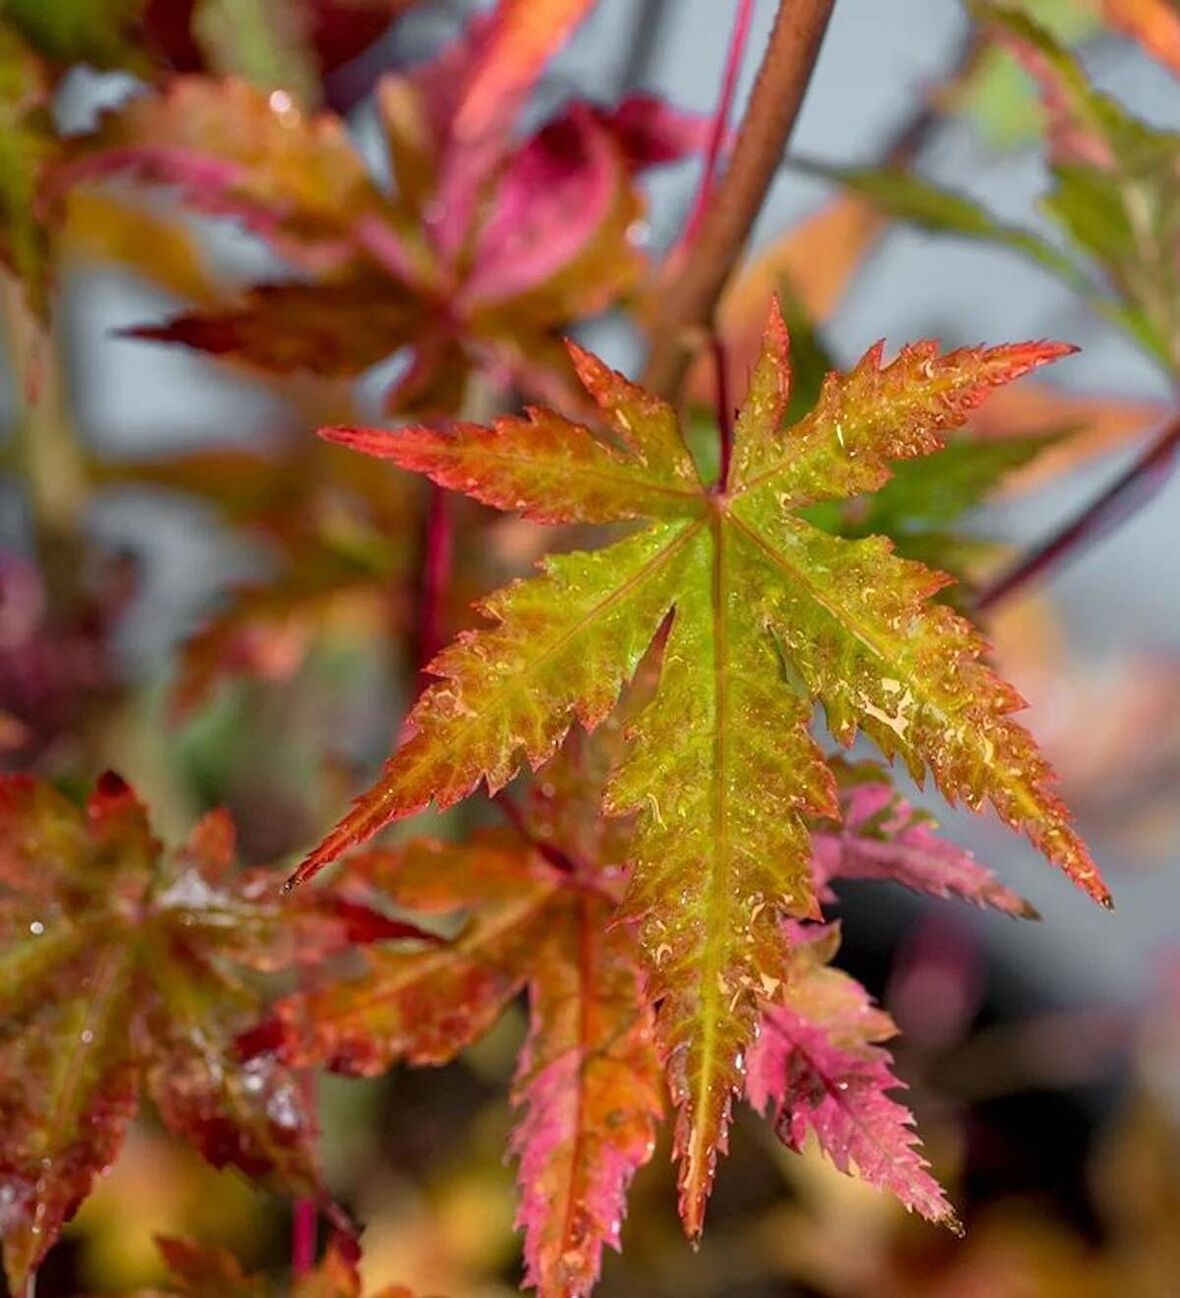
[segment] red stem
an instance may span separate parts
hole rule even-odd
[[[431,483],[425,528],[424,554],[419,603],[418,628],[418,660],[420,668],[424,668],[444,645],[446,633],[446,603],[451,581],[454,547],[453,525],[447,490]]]
[[[314,1199],[300,1198],[295,1201],[293,1211],[291,1249],[291,1267],[294,1277],[307,1276],[315,1267],[317,1250],[318,1210]]]
[[[1179,414],[1146,450],[1100,495],[1052,536],[979,593],[974,602],[976,612],[988,611],[1056,568],[1075,558],[1127,519],[1162,487],[1172,471],[1180,444],[1180,418]]]
[[[710,337],[715,369],[715,400],[721,451],[718,485],[722,493],[728,489],[733,445],[733,418],[729,395],[726,348],[719,335],[714,331]]]
[[[686,220],[681,242],[683,246],[692,244],[713,194],[721,152],[723,148],[752,21],[754,5],[752,0],[737,0],[737,4],[718,102],[714,113],[704,166],[692,206]]]

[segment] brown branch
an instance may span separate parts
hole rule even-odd
[[[737,136],[730,164],[716,189],[686,260],[678,262],[662,293],[659,316],[652,329],[652,346],[644,379],[645,386],[666,396],[672,395],[685,368],[693,332],[710,325],[717,302],[742,251],[795,125],[834,5],[835,0],[780,0],[770,39]]]
[[[977,613],[987,612],[1078,556],[1132,515],[1164,485],[1173,470],[1180,448],[1180,419],[1178,415],[1110,486],[1055,533],[980,592],[975,598],[974,608]]]

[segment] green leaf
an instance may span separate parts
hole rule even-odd
[[[1016,9],[979,0],[971,5],[974,13],[992,28],[1039,85],[1055,187],[1044,202],[1047,211],[1081,250],[1093,257],[1126,302],[1115,317],[1172,370],[1180,369],[1180,228],[1180,133],[1159,130],[1134,117],[1120,104],[1091,85],[1076,58],[1050,32]]]

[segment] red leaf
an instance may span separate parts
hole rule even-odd
[[[878,1043],[897,1031],[887,1013],[873,1008],[863,988],[849,976],[826,966],[836,947],[832,930],[792,926],[796,944],[782,1000],[765,1006],[760,1034],[747,1056],[747,1096],[754,1107],[772,1120],[777,1134],[791,1150],[800,1151],[810,1133],[837,1168],[894,1193],[907,1208],[959,1231],[954,1211],[918,1151],[911,1113],[886,1093],[903,1085],[892,1072],[889,1054]]]
[[[639,966],[633,936],[623,928],[609,929],[610,905],[583,896],[551,922],[545,943],[536,953],[530,988],[530,1029],[514,1085],[514,1101],[526,1110],[513,1133],[512,1146],[520,1160],[521,1200],[516,1223],[525,1231],[526,1280],[542,1298],[586,1298],[598,1277],[604,1244],[618,1249],[628,1186],[636,1170],[650,1159],[663,1106],[659,1061],[651,1036],[651,1014],[640,998]]]
[[[835,899],[828,884],[837,878],[891,880],[916,891],[943,898],[957,896],[981,906],[990,906],[1017,917],[1038,918],[1035,907],[1004,885],[969,852],[934,833],[934,822],[899,796],[883,776],[866,773],[862,779],[852,767],[853,781],[841,789],[842,823],[838,829],[818,829],[813,835],[812,870],[818,896],[825,902]]]

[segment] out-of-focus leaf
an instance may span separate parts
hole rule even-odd
[[[830,168],[809,162],[805,169],[838,181],[874,202],[884,213],[933,233],[958,236],[1001,246],[1025,256],[1062,280],[1090,304],[1095,311],[1125,328],[1135,339],[1159,354],[1161,341],[1149,318],[1137,304],[1121,302],[1103,290],[1077,262],[1031,231],[999,221],[972,199],[937,187],[909,172],[894,168]]]
[[[1133,117],[1118,102],[1091,86],[1075,57],[1046,30],[1017,10],[982,0],[973,0],[973,11],[995,31],[1039,84],[1055,186],[1045,200],[1046,208],[1079,248],[1094,258],[1129,306],[1122,318],[1170,369],[1180,368],[1180,171],[1180,133],[1158,130]]]
[[[264,89],[280,88],[304,104],[314,105],[318,97],[318,75],[310,40],[310,15],[307,0],[198,0],[192,15],[192,32],[213,67],[222,73],[239,76]]]
[[[147,0],[34,0],[2,0],[0,16],[23,34],[36,49],[48,59],[63,64],[86,62],[101,68],[126,67],[141,71],[146,69],[145,59],[135,49],[133,39],[136,27]]]
[[[370,639],[404,625],[415,549],[413,485],[396,476],[357,472],[360,461],[320,442],[302,438],[290,448],[276,447],[272,452],[210,451],[133,461],[95,461],[91,477],[100,485],[139,486],[184,494],[214,506],[226,521],[277,553],[282,568],[270,582],[233,589],[181,651],[171,702],[176,715],[186,715],[208,700],[215,687],[230,677],[245,676],[274,682],[291,678],[326,632],[356,629]],[[453,624],[472,595],[464,581],[456,581],[446,620]]]
[[[994,45],[986,45],[951,83],[937,92],[936,99],[942,108],[966,115],[993,147],[1010,148],[1030,143],[1037,138],[1035,94],[1011,53]],[[1072,46],[1093,36],[1099,28],[1095,0],[1022,0],[1022,9],[1054,33],[1061,42]]]
[[[316,962],[352,943],[418,932],[325,891],[309,895],[292,909],[281,904],[271,872],[234,874],[232,825],[218,812],[201,821],[183,847],[167,853],[151,833],[145,810],[117,775],[102,777],[84,810],[47,785],[25,777],[4,777],[0,784],[0,1150],[0,1226],[10,1287],[19,1293],[105,1166],[114,1161],[142,1091],[151,1098],[165,1124],[217,1166],[230,1164],[297,1194],[312,1195],[334,1213],[312,1154],[316,1123],[298,1076],[265,1048],[245,1055],[237,1038],[260,1014],[259,992],[244,974]]]
[[[355,378],[412,340],[423,324],[420,305],[414,297],[368,274],[357,274],[345,280],[311,283],[281,283],[251,288],[241,304],[225,311],[207,311],[176,316],[163,325],[139,326],[125,331],[125,336],[153,341],[177,343],[277,374],[312,371],[328,378]]]
[[[438,65],[462,68],[462,75],[443,91],[450,100],[446,113],[446,145],[439,163],[438,202],[441,206],[436,222],[435,240],[445,260],[454,256],[469,232],[481,189],[509,146],[511,129],[543,67],[593,7],[594,0],[500,0],[486,20],[476,20],[458,46],[442,54]]]
[[[400,351],[408,362],[388,396],[391,411],[454,412],[461,403],[467,373],[479,368],[501,386],[516,383],[547,399],[576,401],[569,364],[555,342],[556,331],[617,301],[639,278],[641,263],[633,232],[644,205],[634,177],[640,168],[685,156],[703,138],[702,122],[649,96],[635,96],[610,112],[575,102],[522,142],[510,130],[545,61],[589,8],[589,0],[546,0],[543,6],[502,0],[490,15],[474,19],[458,41],[418,69],[384,78],[377,93],[396,183],[392,197],[379,192],[336,118],[303,116],[284,90],[269,95],[240,83],[180,78],[161,94],[144,96],[108,118],[94,135],[76,144],[49,189],[50,197],[77,183],[119,173],[180,186],[186,202],[198,209],[235,217],[312,274],[309,282],[260,286],[229,310],[191,312],[142,335],[195,346],[269,372],[350,376]]]
[[[160,79],[170,71],[238,74],[266,88],[282,87],[309,104],[319,97],[320,75],[353,57],[374,40],[396,15],[416,0],[10,0],[2,0],[0,16],[27,39],[42,56],[62,70],[79,62],[105,69],[122,68],[146,79]]]
[[[179,297],[210,306],[221,298],[216,276],[187,230],[176,220],[161,216],[95,188],[80,188],[69,193],[59,245],[61,257],[118,265],[144,278],[152,284]]]
[[[1171,0],[1103,0],[1103,11],[1109,23],[1117,29],[1132,37],[1176,74],[1180,74],[1180,11]]]
[[[990,215],[985,208],[966,196],[942,189],[902,168],[833,168],[809,162],[805,168],[810,172],[837,181],[867,198],[888,215],[909,222],[933,233],[951,234],[1003,245],[1028,256],[1046,269],[1089,293],[1095,292],[1075,263],[1033,232],[1002,223]]]
[[[337,265],[352,253],[351,230],[362,216],[385,206],[340,120],[329,114],[306,115],[291,102],[239,81],[184,77],[175,78],[164,91],[141,95],[103,118],[95,134],[77,138],[49,187],[50,196],[60,195],[75,184],[121,174],[177,187],[190,207],[217,215],[231,216],[276,245],[284,255],[314,267]]]
[[[997,392],[994,399],[976,413],[970,424],[972,436],[985,440],[1012,437],[1019,441],[1030,438],[1041,441],[1041,447],[1035,457],[1005,475],[1000,492],[1030,490],[1097,457],[1143,437],[1162,424],[1170,408],[1165,403],[1119,397],[1081,395],[1045,384],[1030,383]]]
[[[937,554],[939,563],[962,581],[971,575],[957,564],[958,538],[952,527],[963,514],[981,503],[1010,474],[1031,463],[1062,440],[1054,433],[989,439],[962,433],[934,455],[898,464],[892,477],[878,492],[843,502],[822,502],[805,513],[809,520],[835,534],[852,538],[889,536],[900,554],[924,561]]]
[[[290,680],[307,658],[311,646],[329,623],[350,617],[363,624],[379,626],[388,618],[390,599],[380,570],[336,556],[325,553],[315,570],[297,571],[270,584],[231,592],[227,607],[204,624],[183,646],[171,694],[172,715],[184,718],[209,699],[216,687],[239,675],[267,682]]]
[[[41,315],[46,311],[49,275],[48,264],[49,231],[35,212],[35,200],[43,171],[57,152],[49,111],[49,81],[40,61],[13,30],[0,24],[0,261],[12,270],[25,287],[31,304]]]
[[[1111,662],[1087,663],[1071,654],[1063,628],[1043,602],[1027,600],[997,609],[988,626],[997,661],[1027,699],[1040,735],[1059,772],[1066,795],[1098,833],[1141,861],[1168,857],[1180,842],[1180,818],[1173,792],[1180,773],[1180,663],[1173,654],[1140,652]]]

